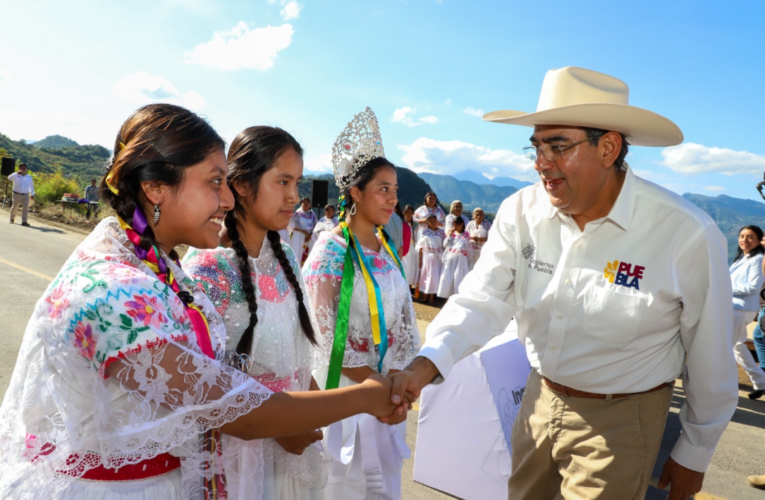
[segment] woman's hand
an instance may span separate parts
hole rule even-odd
[[[392,417],[395,412],[399,417],[402,413],[406,415],[406,408],[402,405],[395,405],[391,403],[391,399],[392,381],[388,378],[376,373],[371,375],[363,382],[359,386],[363,389],[366,400],[366,413],[379,418],[384,417]]]
[[[274,438],[277,443],[286,451],[291,454],[300,455],[304,453],[305,449],[315,442],[323,439],[323,434],[321,430],[316,430],[305,433],[289,436]]]

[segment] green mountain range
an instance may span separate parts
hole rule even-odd
[[[495,212],[503,200],[517,191],[517,187],[507,184],[525,185],[520,181],[508,178],[499,185],[472,182],[466,178],[481,179],[479,175],[469,171],[455,177],[428,173],[417,174],[408,169],[397,167],[400,203],[402,207],[409,203],[416,208],[422,205],[425,194],[432,189],[437,193],[439,200],[447,209],[452,200],[459,199],[468,211],[479,205],[488,213]],[[34,172],[54,172],[59,169],[65,173],[78,176],[83,182],[91,178],[97,178],[104,174],[104,166],[111,156],[111,151],[99,145],[80,145],[68,138],[56,135],[50,136],[31,144],[24,141],[14,141],[0,133],[0,149],[7,150],[7,155],[25,163]],[[752,224],[765,228],[765,204],[759,201],[740,199],[722,195],[714,197],[691,193],[685,193],[684,197],[709,214],[718,225],[728,241],[729,256],[732,261],[737,249],[738,232],[742,226]],[[329,203],[337,203],[338,190],[331,174],[318,175],[306,175],[299,186],[300,195],[311,197],[311,181],[316,178],[329,181]]]
[[[111,151],[99,145],[79,145],[75,142],[60,136],[51,136],[29,145],[24,141],[14,141],[0,133],[0,149],[5,149],[8,156],[16,159],[17,163],[24,162],[32,172],[52,173],[60,168],[64,173],[76,175],[84,179],[97,178],[103,175],[105,163],[110,159]]]

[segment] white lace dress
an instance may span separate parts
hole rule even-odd
[[[295,212],[289,224],[288,229],[291,233],[290,238],[290,245],[299,262],[304,262],[310,252],[312,245],[311,235],[317,223],[317,218],[312,210],[304,211],[300,206]],[[308,236],[302,232],[294,229],[301,229],[308,232]]]
[[[452,214],[446,216],[444,228],[443,228],[445,233],[448,233],[452,227],[457,216]],[[470,221],[465,215],[460,215],[464,223],[465,229]]]
[[[405,442],[406,423],[389,426],[368,415],[359,415],[329,426],[325,431],[325,444],[333,456],[329,479],[325,492],[328,499],[397,499],[401,497],[401,470],[404,458],[411,456]],[[331,232],[324,232],[302,269],[309,295],[309,300],[319,328],[319,348],[316,354],[314,377],[320,387],[325,387],[336,323],[346,247],[345,239]],[[383,249],[378,253],[363,247],[364,255],[380,288],[388,338],[388,349],[382,364],[382,373],[387,374],[391,369],[400,370],[406,367],[416,355],[420,347],[419,334],[408,286],[394,260]],[[361,270],[354,264],[356,268],[350,312],[348,334],[343,363],[344,369],[367,366],[378,372],[379,355],[371,335],[371,322],[366,288]],[[348,378],[341,374],[339,387],[355,384]]]
[[[473,220],[468,223],[466,230],[469,234],[471,238],[475,237],[482,238],[488,238],[488,234],[491,227],[491,223],[485,220],[479,225]],[[481,250],[485,243],[485,241],[481,242],[471,241],[472,250],[469,265],[469,269],[472,270],[480,256]]]
[[[444,252],[442,256],[442,268],[438,286],[437,296],[448,299],[452,295],[457,293],[460,284],[469,271],[469,261],[472,250],[470,238],[468,232],[457,233],[456,231],[444,239]]]
[[[309,390],[313,347],[303,333],[300,323],[296,296],[267,239],[257,259],[250,257],[251,276],[256,292],[258,322],[254,330],[250,358],[249,375],[274,392]],[[224,320],[227,332],[226,350],[235,350],[249,322],[250,315],[234,250],[218,248],[211,250],[191,250],[184,258],[183,265],[187,272],[201,284]],[[243,447],[263,445],[265,465],[263,500],[318,500],[324,498],[323,489],[327,476],[328,466],[320,446],[310,447],[300,456],[288,453],[273,438],[240,443]],[[302,279],[299,266],[288,244],[282,242],[282,247],[302,287]]]
[[[217,455],[209,453],[201,437],[208,428],[217,428],[258,407],[273,393],[257,381],[201,353],[190,318],[177,295],[134,255],[133,247],[113,216],[103,220],[77,248],[36,305],[26,330],[12,378],[0,409],[0,498],[27,499],[203,499],[203,478],[212,470],[226,472],[228,499],[252,498],[262,492],[262,469],[240,470],[228,467],[244,452],[253,462],[262,461],[260,446],[242,451],[224,435]],[[82,479],[103,466],[108,471],[153,459],[167,453],[181,458],[181,467],[172,472],[136,481],[109,481]],[[213,349],[221,357],[226,336],[222,320],[203,292],[177,266],[166,259],[181,288],[190,291],[208,319]]]
[[[422,230],[416,248],[418,255],[422,249],[422,265],[420,269],[419,284],[421,293],[430,294],[437,293],[441,273],[442,265],[441,261],[443,250],[443,244],[445,237],[444,231],[440,229],[434,230],[427,228]]]

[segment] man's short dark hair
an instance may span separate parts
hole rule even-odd
[[[618,156],[614,162],[614,165],[617,170],[626,170],[625,159],[628,153],[629,144],[624,134],[619,133],[622,139],[622,145]],[[599,139],[610,131],[602,129],[582,127],[591,146],[597,146]]]
[[[27,168],[27,164],[23,163],[22,162],[19,166],[20,170],[22,168]]]

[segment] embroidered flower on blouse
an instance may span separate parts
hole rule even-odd
[[[167,319],[161,311],[162,305],[158,304],[158,299],[155,297],[149,297],[145,295],[135,295],[133,301],[128,301],[124,303],[127,308],[127,314],[138,322],[142,322],[144,326],[148,326],[153,325],[158,327],[167,322]]]
[[[92,360],[96,350],[96,341],[93,337],[92,329],[90,324],[85,325],[80,321],[75,328],[75,346],[80,350],[80,354],[89,360]]]
[[[48,312],[51,319],[58,319],[69,306],[69,300],[64,297],[65,293],[63,283],[62,283],[52,291],[50,295],[45,299],[50,305]]]

